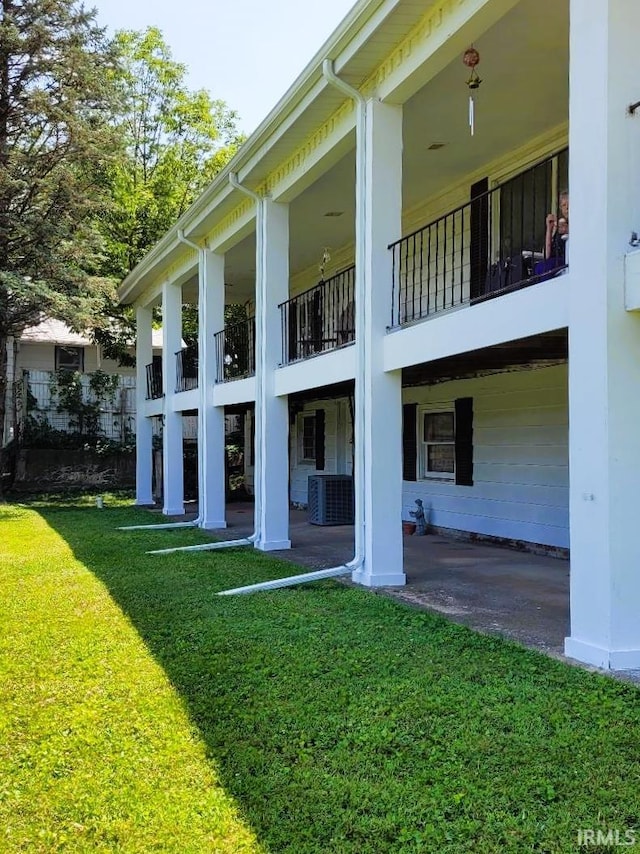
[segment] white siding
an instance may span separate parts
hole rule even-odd
[[[55,371],[55,345],[47,343],[20,343],[17,360],[18,371],[24,370],[35,371]]]
[[[474,485],[470,487],[448,482],[428,480],[403,483],[403,518],[407,518],[416,498],[421,498],[430,509],[430,522],[435,526],[560,547],[569,547],[568,420],[567,365],[516,371],[404,390],[404,401],[421,404],[452,403],[458,397],[472,397],[474,413],[473,433]]]
[[[317,474],[351,474],[350,418],[347,399],[338,400],[324,400],[307,403],[301,413],[314,414],[317,409],[323,409],[325,413],[325,468],[318,472],[313,464],[298,461],[298,417],[290,427],[290,502],[307,506],[308,498],[308,477]]]
[[[22,370],[39,371],[55,371],[55,343],[20,342],[17,363],[18,373]],[[100,358],[100,365],[98,365],[98,353],[96,345],[83,347],[84,353],[84,373],[92,373],[99,369],[108,374],[116,373],[122,376],[135,376],[135,368],[119,366],[116,361],[104,358]]]
[[[474,486],[459,486],[452,482],[430,480],[404,481],[402,516],[407,519],[417,497],[429,508],[429,522],[439,527],[565,548],[569,546],[568,513],[568,410],[566,365],[491,374],[484,377],[451,381],[430,386],[404,389],[404,403],[452,405],[457,397],[473,397]],[[319,473],[312,464],[297,462],[297,418],[291,426],[291,467],[290,498],[293,503],[307,505],[308,476],[320,473],[351,473],[350,425],[347,400],[308,402],[302,411],[312,414],[319,408],[325,409],[325,469]]]

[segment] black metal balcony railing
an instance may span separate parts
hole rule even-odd
[[[355,266],[352,266],[306,291],[284,302],[279,306],[281,313],[283,352],[283,365],[352,343],[355,339]]]
[[[393,261],[393,290],[391,326],[396,327],[468,303],[473,303],[539,282],[556,275],[565,268],[566,239],[561,239],[562,230],[568,232],[568,222],[560,228],[550,247],[545,246],[546,216],[552,208],[552,199],[558,199],[565,186],[568,158],[566,148],[495,188],[477,193],[471,200],[389,246]]]
[[[162,366],[160,362],[153,362],[146,365],[146,399],[157,399],[163,396]]]
[[[255,375],[255,318],[248,318],[247,320],[234,324],[215,334],[215,338],[217,373],[217,382],[222,382],[249,377]]]
[[[198,384],[198,350],[197,346],[193,345],[176,352],[176,392],[181,392],[197,388]]]

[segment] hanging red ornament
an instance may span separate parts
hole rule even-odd
[[[474,136],[475,124],[475,106],[473,94],[474,90],[478,89],[482,81],[477,73],[476,68],[480,61],[480,53],[472,46],[465,51],[463,58],[463,64],[472,70],[466,83],[470,91],[469,100],[469,124],[471,135]]]

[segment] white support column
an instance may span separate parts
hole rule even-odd
[[[216,373],[215,333],[224,328],[224,303],[225,299],[224,276],[224,257],[205,249],[199,253],[199,371],[198,386],[199,390],[198,435],[199,505],[202,527],[206,529],[226,528],[225,511],[225,422],[224,407],[213,406],[213,391]]]
[[[570,230],[571,236],[569,356],[571,593],[571,633],[564,644],[567,655],[601,667],[616,669],[640,668],[640,538],[637,531],[640,472],[640,317],[624,310],[624,258],[631,230],[638,230],[637,212],[640,189],[640,115],[629,116],[627,106],[640,98],[640,52],[637,45],[637,0],[600,0],[596,3],[570,0]]]
[[[255,547],[267,551],[290,548],[289,529],[289,510],[288,397],[275,397],[275,371],[281,360],[281,320],[278,305],[289,297],[289,206],[263,199],[264,237],[262,267],[263,272],[262,281],[263,293],[256,303],[256,351],[263,359],[262,377],[256,377],[262,382],[261,407],[256,412],[256,442],[261,445],[255,461],[262,466],[256,486],[261,491],[259,528],[260,534]]]
[[[181,349],[181,329],[182,299],[181,288],[169,282],[165,282],[162,291],[163,351],[162,355],[164,404],[163,446],[163,514],[168,515],[182,515],[184,511],[183,446],[183,428],[181,412],[174,411],[174,401],[177,377],[176,353]]]
[[[364,566],[353,574],[353,580],[369,586],[404,585],[406,580],[403,568],[403,550],[401,524],[402,489],[402,410],[401,371],[385,373],[383,367],[383,341],[390,318],[392,299],[392,265],[388,244],[401,236],[402,188],[402,108],[372,99],[367,102],[364,132],[366,155],[366,171],[364,181],[358,182],[358,187],[366,186],[363,200],[358,198],[356,241],[364,241],[364,271],[356,270],[356,275],[364,275],[367,296],[364,306],[356,305],[356,312],[364,312],[365,361],[363,376],[356,376],[356,383],[364,383],[365,391],[363,425],[356,421],[355,442],[364,442],[364,469],[362,498],[364,502]],[[356,500],[362,495],[356,482]],[[360,214],[364,200],[364,217]]]
[[[146,366],[152,363],[153,356],[152,345],[152,308],[139,306],[136,309],[136,505],[153,505],[152,476],[153,467],[152,450],[152,419],[145,416],[146,394]]]

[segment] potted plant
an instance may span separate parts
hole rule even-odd
[[[404,535],[414,535],[416,528],[416,523],[412,521],[408,520],[402,520],[402,529]]]

